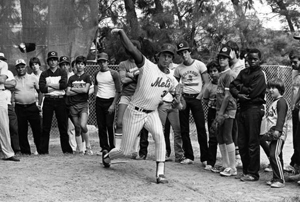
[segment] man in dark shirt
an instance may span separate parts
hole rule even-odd
[[[49,143],[50,133],[53,115],[54,111],[56,116],[60,134],[60,138],[61,146],[63,153],[73,153],[71,146],[69,144],[69,138],[67,132],[68,125],[68,121],[67,110],[64,97],[67,84],[67,73],[63,70],[59,68],[58,63],[58,54],[54,51],[50,51],[48,54],[47,63],[50,68],[43,72],[40,77],[39,82],[40,91],[44,94],[43,113],[43,128],[40,145],[40,154],[49,154]]]
[[[261,54],[259,50],[255,49],[250,49],[248,55],[248,60],[250,67],[242,70],[235,80],[230,84],[230,91],[233,96],[237,99],[240,104],[240,113],[238,119],[238,130],[239,134],[238,139],[238,144],[240,152],[242,162],[243,166],[243,174],[240,179],[243,181],[256,181],[260,178],[258,172],[260,168],[260,147],[259,140],[261,120],[264,115],[264,109],[263,104],[265,104],[266,81],[266,77],[260,66],[261,58]]]

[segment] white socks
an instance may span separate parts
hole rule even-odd
[[[115,147],[116,149],[120,149],[121,145],[122,137],[122,133],[115,133]]]
[[[226,144],[226,149],[228,154],[229,164],[230,167],[234,169],[236,168],[236,162],[235,147],[234,143],[232,143],[227,145]]]
[[[226,149],[226,145],[224,144],[219,144],[219,146],[222,158],[222,166],[226,168],[229,166],[229,161],[228,154]]]

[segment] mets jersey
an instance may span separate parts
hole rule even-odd
[[[145,64],[141,67],[136,90],[132,98],[131,103],[135,106],[148,110],[156,110],[160,102],[161,98],[165,95],[170,91],[174,90],[176,86],[176,81],[175,77],[171,73],[167,74],[161,71],[157,65],[145,58]]]

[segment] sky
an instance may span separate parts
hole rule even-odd
[[[277,14],[272,13],[271,7],[268,5],[259,3],[259,1],[254,1],[254,7],[257,12],[257,16],[261,19],[265,28],[268,28],[276,30],[281,30],[283,29],[283,25],[280,21],[280,19]]]

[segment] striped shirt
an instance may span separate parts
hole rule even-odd
[[[136,90],[132,98],[131,103],[135,106],[148,110],[156,110],[160,102],[161,98],[165,95],[170,91],[174,90],[176,86],[176,81],[175,77],[171,74],[167,74],[161,71],[157,65],[145,58],[145,64],[141,67]]]

